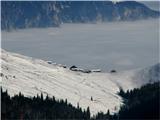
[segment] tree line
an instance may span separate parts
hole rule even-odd
[[[9,96],[7,91],[3,91],[1,88],[1,103],[2,108],[1,112],[2,120],[8,120],[6,119],[14,120],[12,119],[21,120],[37,120],[41,119],[45,120],[52,119],[90,119],[90,111],[88,106],[87,110],[82,110],[79,106],[79,105],[76,107],[72,106],[71,104],[67,102],[67,98],[66,100],[56,100],[55,97],[50,98],[47,94],[46,98],[43,97],[43,94],[40,95],[42,96],[37,95],[36,97],[30,98],[25,97],[23,94],[19,93],[19,94],[12,97]]]
[[[53,96],[52,98],[47,95],[44,99],[43,94],[32,97],[29,98],[20,93],[19,94],[12,97],[10,97],[7,91],[3,91],[1,87],[1,114],[2,120],[16,119],[17,120],[37,120],[42,119],[40,120],[67,119],[75,119],[92,120],[103,119],[108,120],[139,119],[158,119],[160,118],[159,113],[159,107],[160,84],[159,82],[152,84],[148,84],[139,88],[124,92],[122,88],[118,94],[122,97],[124,101],[124,105],[121,106],[119,112],[115,114],[111,115],[109,109],[107,113],[100,112],[93,116],[90,115],[90,111],[89,107],[85,110],[83,110],[77,103],[77,107],[72,106],[67,100],[61,100],[63,99],[58,100]]]

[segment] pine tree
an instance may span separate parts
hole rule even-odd
[[[86,116],[87,114],[87,119],[90,119],[90,111],[89,107],[87,107]]]
[[[43,94],[41,92],[41,101],[43,101]]]
[[[77,109],[79,109],[79,103],[77,103]]]
[[[110,116],[110,112],[108,108],[107,115]]]
[[[93,101],[92,95],[91,97],[91,101]]]

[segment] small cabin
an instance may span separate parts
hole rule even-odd
[[[52,61],[47,61],[48,64],[52,64]]]
[[[101,69],[94,69],[92,70],[90,71],[92,72],[101,72]]]
[[[91,70],[85,69],[80,72],[87,73],[91,73]]]
[[[73,66],[70,67],[70,70],[75,71],[77,71],[85,73],[90,73],[92,71],[87,69],[83,69],[77,68],[77,67],[73,65]]]
[[[74,71],[78,68],[74,65],[70,67],[71,68],[69,69]]]
[[[111,70],[110,73],[116,73],[118,71],[114,70]]]

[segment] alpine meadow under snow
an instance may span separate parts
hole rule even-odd
[[[12,95],[17,94],[21,92],[26,96],[30,97],[31,96],[35,96],[42,93],[45,95],[54,96],[58,99],[66,99],[76,107],[78,102],[81,108],[85,108],[90,107],[91,115],[95,114],[100,111],[107,112],[108,108],[112,113],[118,111],[120,106],[123,102],[122,98],[117,94],[121,88],[125,90],[132,89],[148,83],[159,81],[159,71],[160,65],[158,64],[152,67],[141,69],[134,70],[130,71],[115,73],[83,73],[69,70],[68,68],[64,68],[58,65],[49,64],[45,61],[28,57],[13,53],[7,52],[4,50],[2,50],[1,62],[2,64],[2,73],[1,75],[3,80],[1,83],[3,89],[7,89],[9,94]]]

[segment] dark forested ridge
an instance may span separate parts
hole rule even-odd
[[[124,99],[124,101],[125,105],[121,107],[120,111],[119,112],[119,118],[124,119],[160,119],[160,83],[158,82],[153,84],[148,84],[144,86],[143,86],[139,89],[134,89],[125,93],[121,91],[120,94]]]
[[[51,98],[47,96],[44,100],[43,95],[31,98],[24,97],[20,92],[19,95],[15,95],[14,97],[10,97],[7,92],[2,92],[2,89],[1,92],[2,99],[1,100],[2,106],[1,117],[2,115],[2,120],[8,120],[6,119],[13,120],[13,119],[20,120],[28,119],[32,120],[36,120],[43,119],[41,120],[54,119],[90,119],[90,111],[88,107],[87,110],[83,110],[77,106],[77,108],[68,103],[67,100],[55,100],[55,97]]]
[[[135,20],[151,18],[155,18],[159,17],[160,13],[156,11],[150,9],[144,5],[140,3],[133,1],[125,1],[116,3],[116,4],[110,1],[2,1],[1,4],[1,26],[2,30],[7,30],[19,28],[41,27],[45,27],[58,26],[63,23],[86,23],[91,22],[89,23],[94,23],[98,21],[118,21]]]
[[[110,116],[110,119],[119,120],[159,120],[160,118],[160,82],[158,82],[151,84],[147,84],[143,86],[140,88],[138,88],[125,92],[121,89],[119,93],[118,94],[123,97],[124,100],[124,104],[125,105],[121,106],[120,110],[117,114]],[[96,118],[99,119],[105,119],[107,115],[108,118],[108,115],[103,113],[99,113]]]
[[[68,103],[67,100],[56,100],[53,96],[53,98],[48,97],[44,98],[43,95],[31,98],[24,97],[20,92],[19,95],[15,95],[14,97],[10,97],[7,92],[7,91],[3,92],[1,88],[1,102],[2,106],[1,111],[2,120],[13,119],[19,119],[23,120],[25,119],[30,120],[37,119],[41,119],[45,120],[50,119],[90,119],[94,120],[96,119],[115,120],[119,120],[127,119],[125,120],[136,119],[141,119],[141,120],[145,119],[156,120],[160,119],[159,112],[160,103],[159,99],[160,91],[160,83],[158,82],[153,84],[148,84],[144,86],[143,85],[140,89],[136,89],[129,91],[125,92],[122,90],[120,90],[119,95],[121,95],[124,99],[124,104],[121,108],[119,112],[113,115],[110,115],[110,110],[106,113],[101,112],[96,115],[92,117],[90,115],[90,111],[88,107],[87,110],[82,110],[79,106],[75,107]]]

